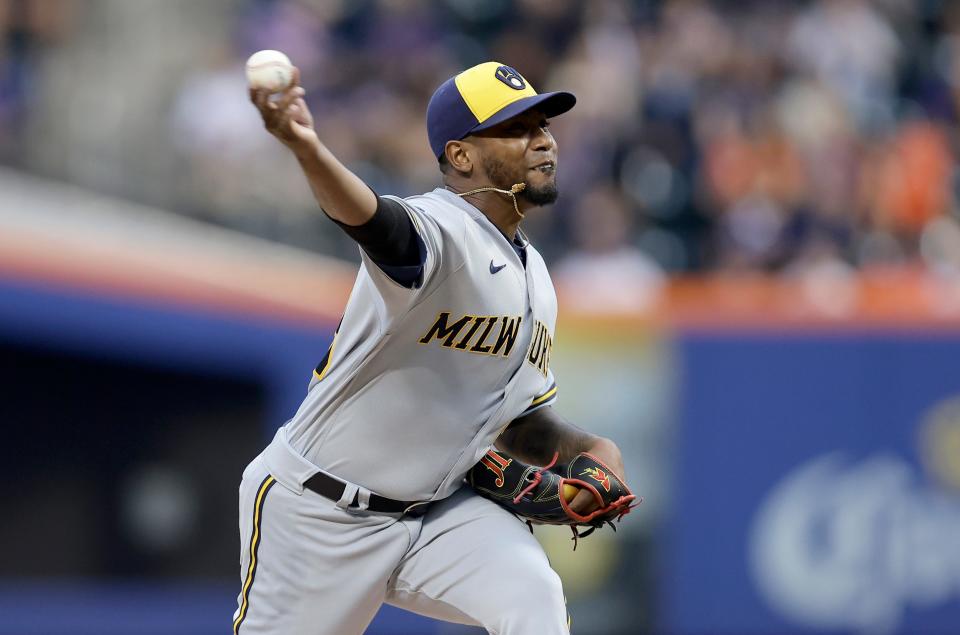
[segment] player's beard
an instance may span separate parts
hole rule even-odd
[[[555,178],[537,186],[528,181],[524,174],[511,174],[502,161],[491,157],[483,157],[482,165],[491,183],[498,188],[509,190],[517,183],[524,183],[526,186],[517,196],[526,200],[536,206],[544,206],[554,203],[557,199],[559,194]]]

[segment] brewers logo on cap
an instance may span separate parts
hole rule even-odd
[[[522,76],[513,68],[505,65],[500,65],[496,71],[496,77],[510,87],[516,90],[521,90],[526,87],[526,83]]]
[[[448,141],[461,139],[474,132],[489,128],[534,107],[538,108],[549,118],[571,110],[577,100],[570,92],[554,92],[538,94],[517,70],[500,62],[490,61],[470,68],[443,83],[433,95],[427,109],[427,125],[430,144],[435,156],[440,157]]]

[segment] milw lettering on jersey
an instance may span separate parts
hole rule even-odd
[[[542,322],[537,321],[534,328],[534,333],[526,356],[527,361],[537,368],[544,376],[548,375],[549,364],[552,347],[552,338],[546,326]]]
[[[515,344],[521,321],[521,316],[487,316],[465,315],[451,322],[451,312],[441,312],[423,337],[418,340],[422,344],[429,344],[433,339],[441,340],[441,346],[450,349],[482,354],[508,356]]]

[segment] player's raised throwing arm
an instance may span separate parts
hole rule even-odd
[[[299,71],[294,69],[293,78],[288,88],[281,93],[278,99],[271,99],[269,91],[252,87],[249,92],[251,100],[260,112],[267,130],[291,150],[296,157],[308,181],[317,202],[327,215],[345,225],[352,226],[362,225],[371,219],[377,209],[378,201],[374,193],[362,180],[343,165],[320,140],[315,130],[313,117],[304,99],[305,91],[299,84]]]
[[[261,113],[266,129],[292,151],[301,166],[320,208],[360,245],[369,256],[394,282],[412,289],[422,284],[425,255],[425,248],[403,206],[395,200],[377,196],[364,182],[341,163],[320,140],[314,128],[314,120],[304,99],[304,90],[299,84],[299,72],[294,66],[290,85],[273,100],[268,90],[251,87],[250,99]]]

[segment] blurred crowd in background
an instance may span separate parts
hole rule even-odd
[[[937,0],[710,1],[706,0],[237,0],[153,2],[41,0],[0,0],[0,161],[17,167],[333,255],[355,257],[355,246],[315,210],[310,193],[290,156],[263,130],[246,92],[242,63],[251,52],[264,48],[282,48],[300,68],[320,136],[338,156],[381,193],[414,194],[438,186],[440,177],[425,138],[424,109],[434,87],[463,68],[491,58],[515,66],[540,91],[564,88],[578,95],[578,107],[552,124],[560,146],[560,203],[530,220],[528,230],[561,276],[597,278],[610,270],[655,281],[666,273],[732,271],[783,273],[921,266],[942,275],[960,275],[956,122],[960,116],[960,3]]]

